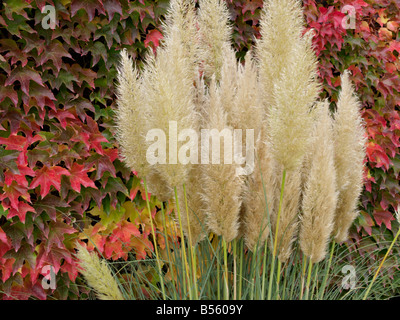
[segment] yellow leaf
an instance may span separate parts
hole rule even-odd
[[[133,224],[139,216],[137,209],[132,201],[126,201],[122,206],[125,210],[125,217],[130,219],[130,220]]]

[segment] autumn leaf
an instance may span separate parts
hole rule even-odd
[[[33,81],[40,85],[40,86],[44,87],[44,85],[41,77],[38,72],[31,68],[26,66],[23,68],[19,66],[13,70],[10,75],[6,80],[4,84],[4,86],[8,86],[12,84],[16,81],[19,81],[21,85],[21,89],[27,96],[31,95],[29,93],[29,81]]]
[[[89,22],[92,21],[95,15],[95,13],[96,9],[99,14],[105,14],[104,8],[103,4],[101,0],[72,0],[71,7],[71,17],[75,16],[78,10],[83,9],[83,11],[87,13],[89,20]]]
[[[164,39],[163,38],[163,36],[159,30],[153,29],[147,35],[145,41],[144,39],[144,44],[146,48],[149,46],[150,42],[153,44],[153,49],[157,48],[159,45],[160,40]]]
[[[34,208],[30,205],[27,203],[23,201],[19,201],[18,204],[18,208],[16,209],[11,206],[7,207],[9,206],[4,205],[5,208],[10,210],[7,216],[7,219],[10,219],[15,216],[18,216],[20,221],[25,224],[25,220],[27,212],[35,212]]]
[[[45,166],[36,172],[36,177],[32,181],[30,186],[31,190],[39,186],[40,186],[40,194],[43,199],[50,191],[50,187],[53,186],[60,192],[61,178],[62,175],[70,176],[70,173],[65,169],[61,167],[57,166],[47,167],[49,166]]]
[[[18,210],[19,201],[19,197],[21,197],[26,200],[30,202],[30,194],[29,194],[27,189],[22,186],[18,185],[16,181],[12,181],[12,182],[9,186],[4,184],[3,188],[3,192],[0,196],[0,200],[3,200],[7,198],[10,202],[11,207],[15,209],[16,210]],[[3,206],[7,205],[4,201]]]
[[[65,57],[72,58],[71,56],[65,49],[61,42],[57,40],[54,40],[50,45],[46,47],[41,55],[39,60],[39,64],[42,65],[46,62],[50,60],[52,60],[54,65],[57,69],[57,72],[59,72],[61,68],[62,62],[62,57]]]
[[[111,210],[109,215],[108,216],[104,209],[103,211],[103,207],[100,208],[96,206],[90,211],[89,211],[91,215],[95,216],[99,216],[101,220],[101,224],[105,227],[107,228],[110,224],[120,222],[125,212],[125,208],[121,207],[122,208],[118,209]]]
[[[129,242],[131,238],[131,236],[137,237],[141,236],[141,234],[138,229],[133,223],[126,221],[121,221],[113,231],[112,235],[110,237],[110,241],[113,242],[117,241],[121,241],[125,243]]]
[[[19,106],[18,105],[18,93],[11,87],[0,86],[0,103],[4,101],[7,97],[8,98],[13,102],[15,107]]]
[[[9,241],[5,232],[3,231],[1,227],[0,228],[0,241],[6,244],[9,244]],[[0,256],[1,258],[1,254]]]
[[[123,15],[122,8],[120,3],[119,0],[104,0],[103,3],[105,10],[108,14],[108,19],[110,22],[113,18],[115,13],[117,13],[121,16]]]
[[[86,174],[90,171],[84,168],[86,167],[77,163],[74,163],[70,171],[69,170],[70,175],[69,179],[70,179],[72,189],[76,191],[76,192],[80,192],[82,184],[85,187],[91,187],[97,189],[96,185],[94,183]]]
[[[0,143],[6,146],[6,150],[14,150],[23,151],[25,143],[26,143],[26,138],[20,135],[14,134],[12,134],[7,138],[0,137]]]
[[[382,223],[384,223],[386,227],[390,230],[391,230],[391,221],[395,220],[396,219],[392,216],[394,215],[388,211],[382,210],[378,210],[374,212],[374,217],[378,225],[381,226]]]
[[[0,257],[0,269],[2,273],[2,282],[4,283],[10,276],[12,272],[12,267],[14,263],[15,259],[12,258],[8,259],[1,259]]]

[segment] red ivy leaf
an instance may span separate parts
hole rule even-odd
[[[144,44],[146,48],[148,47],[150,42],[154,43],[153,44],[153,49],[156,49],[159,45],[159,41],[163,39],[163,36],[160,31],[154,29],[150,31],[149,32],[147,35],[145,41],[144,39]]]
[[[14,104],[16,108],[18,105],[18,93],[11,87],[6,87],[2,86],[1,88],[0,86],[0,103],[8,97]]]
[[[5,184],[9,186],[14,180],[18,183],[17,184],[21,186],[26,188],[28,187],[28,183],[25,176],[27,175],[31,176],[35,176],[35,172],[30,168],[26,166],[23,166],[19,164],[17,164],[18,172],[20,173],[16,174],[6,170],[5,175]]]
[[[15,216],[18,216],[20,221],[23,223],[25,223],[26,213],[29,212],[35,212],[34,208],[25,202],[21,201],[18,204],[18,208],[17,210],[12,207],[8,208],[9,210],[9,212],[7,216],[7,219],[10,219]]]
[[[10,244],[9,239],[8,239],[6,234],[2,229],[0,226],[0,241],[8,245]]]
[[[44,166],[41,170],[36,171],[37,175],[31,182],[30,188],[33,189],[40,185],[41,190],[40,194],[43,199],[49,192],[52,185],[60,192],[61,179],[61,175],[70,176],[70,173],[65,169],[61,167],[57,166],[50,167]]]
[[[6,80],[4,86],[8,86],[12,84],[16,81],[19,81],[21,85],[21,89],[28,97],[29,95],[29,81],[32,81],[31,80],[44,87],[41,77],[37,72],[29,67],[25,66],[26,67],[22,68],[19,66],[13,70],[10,75]]]
[[[103,4],[101,0],[73,0],[71,4],[71,17],[72,17],[76,14],[78,10],[82,9],[88,14],[89,22],[92,21],[95,15],[95,10],[97,10],[99,14],[105,14],[104,8]]]
[[[22,151],[24,150],[24,146],[26,142],[26,138],[22,136],[14,134],[13,134],[6,138],[0,137],[0,143],[5,145],[6,146],[6,150],[15,150]]]
[[[132,223],[127,221],[123,221],[117,225],[119,226],[113,230],[113,234],[110,238],[110,242],[121,241],[124,243],[126,243],[130,241],[132,235],[133,236],[137,237],[141,236],[141,234],[137,227]]]
[[[72,189],[76,191],[76,192],[80,192],[81,188],[81,184],[82,185],[86,187],[91,187],[97,189],[97,188],[94,183],[87,175],[88,170],[85,169],[84,166],[77,163],[74,163],[70,171],[70,180]]]
[[[13,258],[9,258],[11,259],[0,259],[0,269],[2,273],[2,279],[3,283],[9,278],[12,272],[12,267],[14,263],[15,259]]]
[[[10,202],[11,207],[15,209],[16,210],[18,210],[19,204],[19,198],[20,196],[24,199],[30,202],[30,195],[27,190],[27,189],[22,186],[18,185],[16,181],[13,181],[10,186],[4,185],[3,188],[3,192],[0,196],[0,200],[4,200],[6,197]],[[9,207],[6,201],[1,204],[5,207],[9,208]]]
[[[57,69],[58,73],[60,71],[62,63],[62,57],[65,57],[72,58],[70,54],[66,51],[61,42],[56,40],[53,40],[51,44],[45,48],[45,49],[40,57],[39,64],[39,65],[43,65],[46,61],[52,60],[54,65]]]
[[[108,19],[110,22],[113,18],[115,13],[118,13],[121,17],[122,15],[122,8],[120,2],[117,0],[105,0],[104,3],[104,7],[108,14]]]
[[[374,217],[378,225],[379,225],[380,227],[383,222],[390,231],[391,229],[391,221],[396,219],[393,216],[393,214],[387,211],[375,211],[374,213]]]

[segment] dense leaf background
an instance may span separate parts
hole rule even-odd
[[[145,194],[139,178],[121,163],[114,134],[115,87],[116,71],[120,49],[126,48],[140,66],[146,50],[154,50],[162,39],[161,21],[168,7],[168,0],[147,1],[105,0],[6,0],[0,6],[0,299],[50,298],[65,299],[87,298],[88,292],[82,285],[74,255],[74,242],[78,239],[86,242],[91,251],[96,246],[107,259],[126,259],[128,252],[143,260],[151,247],[150,226],[144,200]],[[400,61],[400,0],[335,0],[325,1],[303,0],[307,24],[317,32],[314,42],[320,62],[320,73],[324,86],[322,96],[336,101],[340,87],[340,73],[349,68],[361,100],[368,134],[368,140],[364,190],[360,203],[360,215],[353,227],[348,245],[372,244],[379,249],[381,239],[392,240],[399,227],[394,218],[394,211],[400,203],[400,140]],[[262,0],[227,0],[234,25],[234,44],[239,50],[238,58],[242,58],[259,36],[258,24],[262,5]],[[43,268],[47,264],[53,266],[57,281],[56,290],[42,288]],[[53,5],[56,11],[56,25],[54,29],[44,29],[42,23],[48,12],[41,12],[45,5]],[[342,22],[346,17],[342,8],[350,4],[356,12],[355,29],[343,29]],[[157,228],[161,229],[159,202],[151,196],[151,210]]]

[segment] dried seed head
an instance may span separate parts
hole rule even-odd
[[[335,218],[334,234],[336,242],[342,242],[348,239],[348,231],[351,225],[358,214],[357,207],[359,197],[363,187],[363,164],[365,156],[365,131],[362,118],[360,112],[360,103],[354,92],[354,89],[349,78],[349,73],[347,70],[342,76],[342,87],[339,98],[335,115],[334,126],[335,160],[337,188],[339,193],[338,203]]]
[[[89,287],[90,286],[96,291],[97,295],[100,300],[124,300],[124,299],[116,281],[112,275],[110,270],[105,260],[100,260],[97,254],[93,252],[89,253],[86,248],[85,248],[79,244],[77,246],[78,251],[77,256],[79,264],[82,269],[81,272],[88,283]]]
[[[316,123],[313,132],[313,136],[310,153],[310,165],[303,193],[301,225],[299,238],[302,251],[308,257],[312,259],[313,263],[323,260],[333,227],[337,201],[336,182],[336,174],[334,164],[334,153],[332,119],[329,113],[329,103],[326,101],[323,103],[318,104]]]

